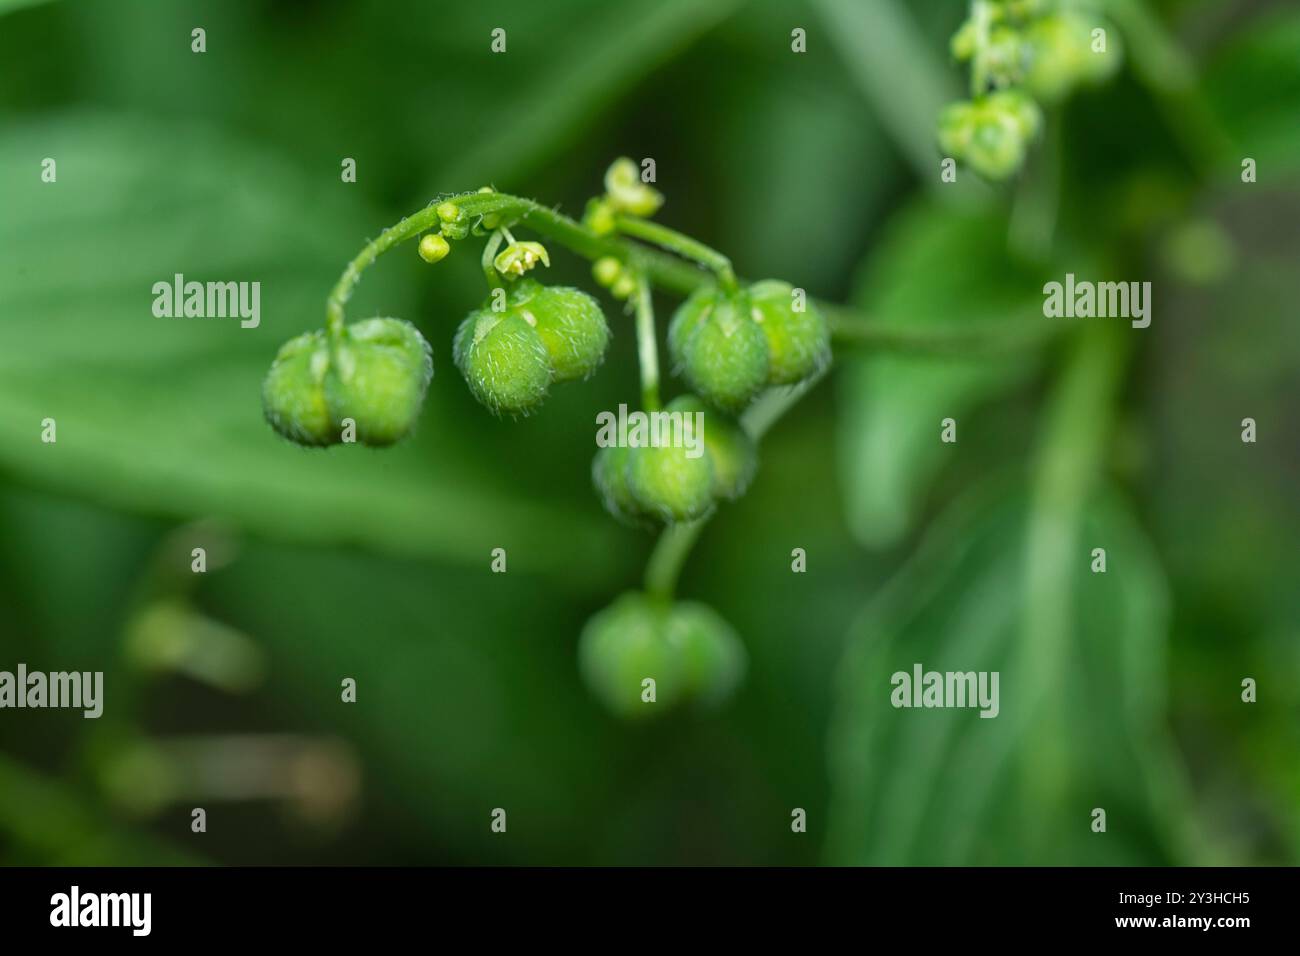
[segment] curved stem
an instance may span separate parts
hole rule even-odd
[[[638,355],[641,379],[643,408],[648,412],[658,411],[660,406],[658,360],[656,334],[650,286],[643,275],[638,275],[636,281],[636,328],[638,343]]]
[[[695,521],[667,526],[661,534],[647,564],[645,576],[645,591],[651,596],[665,600],[672,599],[680,572],[701,531],[708,520],[707,516]]]
[[[610,255],[639,272],[652,287],[686,295],[713,279],[675,256],[612,236],[599,236],[576,220],[531,200],[502,193],[469,192],[438,200],[457,204],[465,216],[474,219],[493,214],[499,221],[525,225],[591,261]],[[1039,336],[1027,323],[1014,328],[973,330],[968,326],[888,327],[867,321],[860,311],[819,300],[815,303],[828,315],[836,343],[940,354],[962,353],[989,348],[995,351],[1039,342]],[[349,263],[327,300],[327,326],[333,338],[342,333],[345,307],[362,274],[381,254],[439,224],[435,203],[383,231]],[[684,236],[696,251],[714,252]]]
[[[481,267],[490,290],[494,290],[503,286],[503,280],[494,265],[494,259],[505,237],[505,231],[499,228],[494,230],[485,245],[481,260]]]
[[[734,293],[737,289],[737,281],[730,259],[720,252],[694,239],[662,225],[639,218],[619,215],[615,220],[616,229],[623,234],[647,241],[696,262],[715,273],[718,282],[726,291]]]

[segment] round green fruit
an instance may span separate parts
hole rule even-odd
[[[304,446],[321,447],[337,443],[340,439],[337,429],[332,424],[325,394],[324,380],[329,366],[328,346],[323,332],[315,331],[295,337],[282,346],[274,359],[263,384],[262,394],[265,417],[274,430],[287,439]]]
[[[356,426],[356,439],[374,447],[391,445],[408,434],[417,420],[428,385],[433,373],[430,346],[410,322],[392,318],[370,318],[348,326],[337,345],[325,379],[325,395],[332,424],[341,431],[345,419],[352,419]]]
[[[671,644],[665,636],[670,606],[638,592],[628,592],[617,598],[611,605],[595,614],[585,625],[579,641],[578,655],[580,672],[588,688],[609,709],[622,717],[650,717],[661,713],[685,697],[688,687],[680,641]],[[654,701],[646,701],[647,679],[654,681]]]
[[[765,334],[769,356],[769,385],[795,384],[822,370],[829,363],[831,355],[830,330],[825,318],[813,303],[804,298],[801,310],[795,310],[794,289],[789,283],[778,280],[763,280],[751,286],[748,290],[756,321]]]
[[[736,412],[744,408],[768,382],[770,363],[766,337],[755,321],[749,297],[743,293],[728,295],[717,289],[692,295],[676,314],[669,330],[669,344],[675,363],[692,390],[705,400],[723,410]]]
[[[665,638],[670,646],[679,653],[688,695],[702,706],[709,707],[717,706],[729,698],[743,679],[747,664],[747,656],[743,645],[733,628],[712,608],[699,602],[678,602],[671,608],[666,623]]]
[[[475,398],[494,413],[528,414],[544,400],[553,378],[550,356],[537,329],[517,313],[509,309],[498,312],[486,306],[470,314],[462,323],[455,337],[453,353],[457,365]]]
[[[723,413],[711,408],[696,396],[683,394],[666,406],[667,411],[703,415],[703,444],[712,468],[712,494],[718,499],[735,500],[746,491],[757,469],[757,448],[754,441],[738,422]]]
[[[517,283],[508,298],[509,310],[519,315],[536,329],[550,358],[555,382],[564,382],[588,377],[603,361],[610,338],[609,328],[599,303],[591,296],[575,288],[546,286],[534,280],[524,279]]]
[[[593,484],[606,510],[617,519],[629,525],[641,525],[647,517],[632,494],[628,476],[628,461],[631,449],[621,446],[600,447],[593,459],[592,468]]]
[[[669,446],[644,446],[629,449],[626,469],[628,485],[632,499],[640,510],[667,523],[695,520],[706,514],[712,506],[713,471],[707,453],[694,458],[688,457],[688,448]]]

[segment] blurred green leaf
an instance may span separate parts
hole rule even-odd
[[[338,181],[308,180],[266,155],[196,127],[80,115],[52,122],[14,126],[0,147],[0,167],[30,171],[9,188],[3,232],[10,252],[0,270],[0,463],[22,479],[119,507],[172,517],[222,516],[256,532],[300,540],[342,543],[485,565],[492,547],[562,539],[570,549],[563,577],[595,580],[614,569],[601,554],[617,532],[592,513],[566,511],[529,496],[491,490],[482,463],[465,454],[449,454],[445,435],[458,428],[450,413],[430,399],[417,439],[382,453],[351,445],[314,453],[283,442],[262,421],[259,382],[282,341],[323,321],[323,297],[364,234],[377,232],[382,220],[354,202]],[[159,318],[152,315],[153,285],[180,272],[188,279],[261,282],[261,325],[245,330],[237,318]],[[409,314],[413,254],[405,270],[386,259],[351,314]],[[542,569],[553,564],[543,548],[519,548],[511,567]],[[58,182],[40,182],[41,158],[57,158]],[[56,419],[58,443],[41,442],[41,420]],[[434,359],[440,375],[451,371],[443,350]],[[446,335],[428,333],[440,347]]]
[[[1165,585],[1150,548],[1126,508],[1110,495],[1091,501],[1079,540],[1106,544],[1108,573],[1091,573],[1086,548],[1068,575],[1073,620],[1063,662],[1069,675],[1059,696],[1032,685],[1022,661],[1022,642],[1048,637],[1024,631],[1029,527],[1023,489],[985,486],[954,504],[927,536],[919,552],[876,599],[853,630],[838,689],[840,710],[831,738],[832,807],[827,849],[830,862],[841,864],[1156,864],[1176,862],[1170,834],[1185,814],[1170,788],[1176,779],[1164,738]],[[1000,714],[982,719],[976,709],[895,709],[891,703],[891,675],[920,663],[926,671],[999,671]],[[1033,808],[1046,819],[1045,840],[1036,845],[1026,831],[1023,786],[1045,772],[1036,733],[1042,721],[1066,734],[1052,744],[1064,754],[1062,783],[1052,805]],[[1106,809],[1107,833],[1091,832],[1091,810]]]
[[[1034,369],[1032,358],[980,355],[929,356],[855,355],[846,349],[839,353],[840,424],[838,442],[850,529],[861,542],[874,547],[892,545],[912,527],[932,481],[954,447],[940,442],[941,419],[956,418],[960,442],[963,415],[978,403],[1012,388]],[[870,256],[854,301],[880,325],[981,324],[1006,327],[1008,322],[1041,320],[1042,276],[1006,255],[1005,220],[997,214],[960,211],[925,202],[911,206],[894,222]]]
[[[1259,165],[1258,176],[1262,183],[1282,172],[1295,172],[1300,166],[1300,89],[1300,12],[1280,9],[1256,19],[1229,39],[1212,59],[1205,73],[1205,94],[1242,154],[1229,159],[1254,158]],[[1237,165],[1232,172],[1239,179],[1240,169]]]

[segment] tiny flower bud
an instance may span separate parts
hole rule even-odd
[[[602,286],[607,288],[613,285],[623,272],[622,263],[614,257],[606,256],[596,260],[592,268],[592,275],[596,282]]]
[[[432,233],[422,236],[418,246],[418,253],[425,262],[431,264],[435,263],[446,257],[450,251],[450,245],[441,235]]]
[[[436,207],[436,212],[440,220],[444,222],[454,222],[460,219],[461,211],[458,205],[451,201],[447,201],[440,204]]]
[[[615,216],[615,210],[606,199],[594,198],[588,201],[584,214],[583,223],[598,236],[606,236],[612,234],[616,229]]]
[[[629,158],[621,157],[612,163],[605,175],[605,185],[608,202],[618,211],[644,217],[653,215],[662,205],[664,198],[657,190],[642,181],[637,164]]]
[[[636,280],[628,273],[624,271],[615,281],[609,290],[615,298],[624,299],[630,298],[636,292]]]

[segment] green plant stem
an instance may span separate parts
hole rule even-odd
[[[704,526],[708,520],[707,516],[694,521],[670,525],[661,532],[647,564],[645,576],[645,589],[648,595],[667,601],[672,599],[681,570]]]
[[[421,211],[384,230],[348,264],[327,300],[327,326],[333,338],[342,332],[345,307],[363,273],[384,252],[441,224],[435,208],[439,202],[455,202],[470,219],[491,215],[504,224],[522,224],[555,241],[591,262],[609,255],[645,277],[651,287],[685,295],[714,280],[698,268],[672,255],[615,236],[600,236],[577,221],[535,201],[498,192],[469,192],[439,199]],[[888,327],[872,322],[851,308],[818,300],[816,304],[829,316],[834,341],[841,344],[932,354],[968,353],[986,348],[998,351],[1037,343],[1041,339],[1029,325],[994,330],[990,333],[972,330],[965,324],[930,325],[923,327]]]
[[[989,42],[991,11],[986,0],[971,0],[971,19],[975,27],[975,50],[972,58],[971,75],[971,96],[976,99],[985,92],[987,85],[987,53]]]
[[[649,242],[700,264],[714,273],[720,286],[726,291],[734,293],[737,289],[737,281],[730,259],[716,250],[676,231],[657,223],[635,217],[619,215],[615,220],[615,226],[620,233]]]
[[[648,594],[664,600],[671,600],[682,568],[710,516],[706,516],[695,521],[667,526],[661,534],[647,564],[645,579],[645,589]],[[772,389],[763,395],[741,415],[740,424],[757,443],[775,423],[823,378],[827,372],[823,371],[794,387]]]
[[[648,412],[658,411],[660,406],[658,359],[656,333],[650,285],[642,275],[638,275],[636,281],[636,325],[643,408]]]
[[[494,290],[503,287],[504,283],[502,278],[494,266],[494,259],[505,237],[504,230],[496,229],[491,234],[484,246],[484,250],[481,260],[481,267],[490,290]]]

